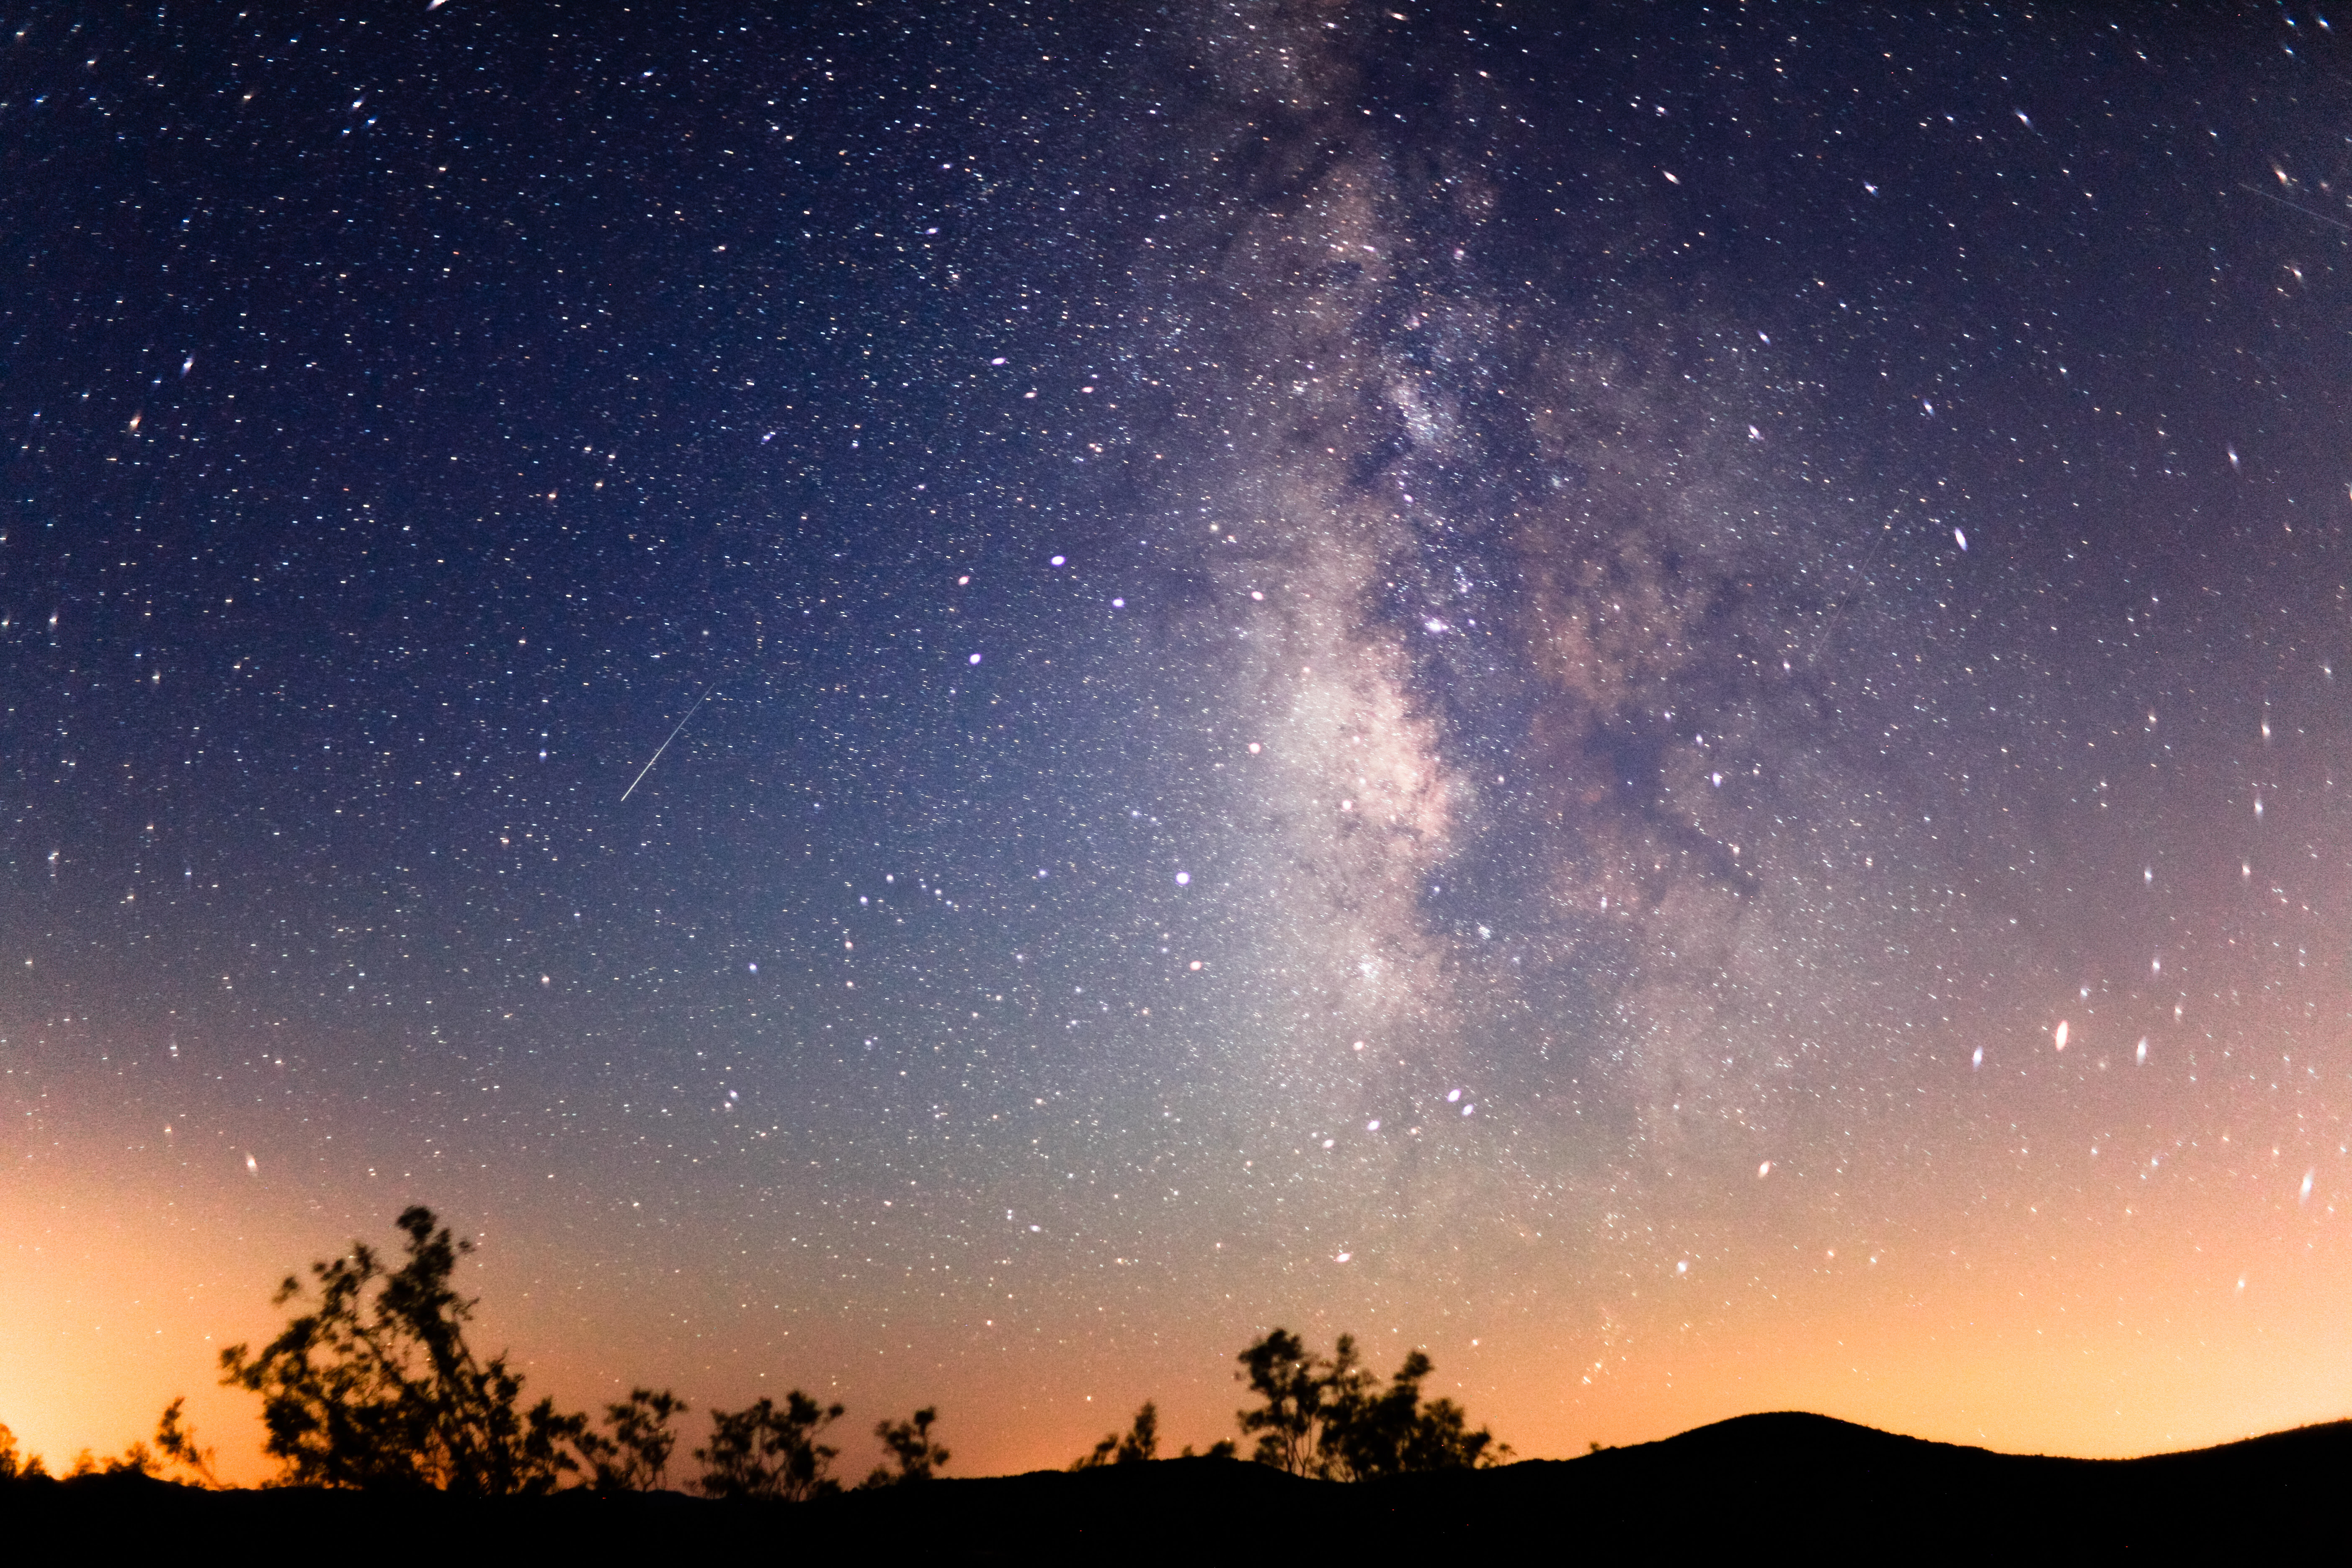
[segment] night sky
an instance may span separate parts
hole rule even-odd
[[[254,1401],[213,1387],[219,1345],[271,1331],[273,1283],[422,1201],[475,1237],[480,1337],[572,1406],[668,1384],[703,1410],[799,1385],[848,1402],[848,1430],[936,1401],[959,1475],[1064,1463],[1151,1397],[1171,1446],[1232,1435],[1233,1354],[1268,1326],[1359,1334],[1381,1370],[1426,1345],[1445,1393],[1527,1456],[1651,1438],[1743,1410],[1803,1407],[1937,1438],[2086,1454],[2142,1453],[2344,1415],[2352,1405],[2352,44],[2307,6],[1275,4],[643,6],[404,3],[337,11],[44,5],[7,16],[0,96],[0,1418],[53,1461],[143,1435],[175,1393],[242,1476],[262,1474]]]

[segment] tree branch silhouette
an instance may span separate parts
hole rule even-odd
[[[257,1353],[242,1343],[222,1352],[223,1384],[262,1395],[267,1452],[280,1463],[275,1484],[353,1489],[433,1489],[482,1497],[542,1494],[580,1467],[571,1449],[587,1430],[585,1415],[559,1414],[548,1398],[524,1411],[517,1407],[524,1380],[501,1355],[481,1362],[464,1338],[476,1301],[457,1295],[451,1283],[458,1258],[471,1250],[421,1205],[405,1210],[395,1222],[407,1237],[402,1267],[389,1271],[372,1247],[356,1241],[350,1255],[310,1266],[318,1300]],[[277,1305],[307,1299],[303,1283],[289,1276],[273,1299]]]

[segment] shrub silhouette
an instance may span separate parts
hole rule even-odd
[[[838,1450],[815,1441],[818,1435],[844,1414],[845,1407],[838,1402],[824,1408],[799,1389],[791,1390],[781,1411],[767,1396],[738,1413],[712,1411],[713,1428],[709,1446],[693,1452],[706,1468],[698,1484],[706,1494],[719,1499],[801,1500],[841,1489],[825,1473]]]
[[[907,1422],[880,1421],[875,1430],[898,1468],[895,1474],[887,1465],[877,1467],[862,1484],[865,1489],[924,1481],[933,1479],[935,1470],[950,1462],[950,1451],[930,1439],[930,1429],[937,1417],[936,1406],[919,1409]]]
[[[223,1384],[262,1395],[267,1452],[281,1465],[275,1484],[371,1489],[437,1489],[482,1498],[544,1493],[579,1465],[569,1449],[586,1432],[585,1415],[558,1414],[548,1398],[525,1411],[517,1408],[524,1380],[500,1355],[482,1363],[467,1343],[464,1330],[476,1303],[457,1294],[450,1283],[457,1260],[473,1244],[458,1240],[424,1206],[412,1206],[397,1217],[406,1239],[404,1262],[390,1272],[373,1249],[356,1241],[350,1256],[310,1265],[318,1300],[257,1354],[241,1343],[222,1352]],[[273,1299],[278,1306],[306,1296],[302,1282],[289,1276]]]
[[[1153,1460],[1158,1452],[1157,1412],[1155,1403],[1146,1402],[1135,1414],[1129,1431],[1123,1435],[1117,1432],[1107,1434],[1089,1454],[1073,1462],[1069,1468],[1073,1472],[1098,1468],[1110,1464],[1126,1464]]]
[[[4,1424],[0,1424],[0,1482],[47,1477],[47,1471],[39,1455],[20,1456],[16,1435]]]
[[[593,1488],[601,1491],[650,1491],[664,1489],[668,1462],[678,1438],[670,1423],[690,1408],[669,1391],[635,1388],[625,1401],[607,1405],[604,1424],[609,1435],[584,1430],[574,1445],[592,1468]]]
[[[1383,1390],[1377,1376],[1361,1364],[1352,1335],[1340,1335],[1332,1358],[1314,1359],[1297,1336],[1277,1327],[1239,1354],[1243,1377],[1262,1400],[1260,1407],[1237,1413],[1244,1432],[1258,1436],[1255,1458],[1294,1474],[1357,1481],[1407,1472],[1493,1467],[1512,1452],[1486,1428],[1469,1429],[1465,1412],[1451,1399],[1423,1400],[1422,1384],[1433,1368],[1426,1353],[1413,1350]]]
[[[219,1489],[222,1485],[214,1468],[215,1449],[196,1444],[193,1427],[187,1425],[184,1416],[184,1396],[175,1397],[162,1412],[155,1438],[155,1461],[149,1472],[160,1474],[165,1468],[175,1467],[187,1473],[197,1486],[209,1489]]]

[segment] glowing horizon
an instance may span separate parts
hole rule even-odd
[[[1065,1465],[1153,1399],[1169,1450],[1234,1436],[1233,1356],[1266,1327],[1360,1337],[1379,1371],[1425,1346],[1443,1393],[1524,1457],[1565,1457],[1784,1407],[2003,1450],[2118,1456],[2197,1447],[2352,1413],[2352,737],[2347,486],[2337,42],[2316,20],[1945,22],[1869,9],[1767,25],[1696,6],[1352,8],[1250,0],[1159,19],[838,6],[792,23],[520,23],[466,11],[264,33],[202,17],[20,35],[10,124],[47,182],[15,194],[0,579],[0,1091],[9,1098],[0,1218],[0,1418],[54,1467],[143,1437],[175,1394],[236,1479],[262,1476],[253,1401],[214,1385],[218,1346],[273,1331],[272,1286],[422,1202],[473,1237],[483,1338],[571,1408],[668,1385],[703,1414],[798,1385],[847,1402],[845,1475],[875,1421],[935,1403],[960,1476]]]

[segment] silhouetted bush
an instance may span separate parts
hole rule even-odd
[[[208,1489],[218,1489],[222,1485],[214,1468],[215,1449],[196,1444],[193,1427],[186,1424],[184,1414],[184,1396],[175,1397],[161,1414],[156,1436],[156,1462],[146,1473],[161,1475],[165,1468],[177,1468],[195,1484]]]
[[[351,1256],[311,1265],[319,1300],[257,1354],[239,1343],[222,1352],[223,1383],[262,1395],[267,1452],[280,1462],[277,1484],[353,1488],[427,1489],[483,1497],[541,1494],[580,1466],[569,1448],[586,1432],[585,1415],[559,1414],[546,1398],[526,1411],[517,1408],[523,1381],[502,1355],[480,1363],[466,1342],[463,1329],[475,1306],[450,1286],[457,1260],[472,1244],[455,1240],[429,1209],[414,1205],[396,1221],[407,1238],[404,1264],[389,1273],[372,1248],[355,1241]],[[279,1306],[306,1295],[299,1279],[289,1276],[273,1300]]]
[[[1130,1428],[1125,1435],[1116,1432],[1107,1434],[1090,1453],[1073,1462],[1069,1468],[1073,1472],[1103,1467],[1108,1464],[1127,1464],[1151,1460],[1158,1456],[1158,1415],[1155,1403],[1147,1402],[1136,1413]]]
[[[585,1430],[574,1445],[591,1467],[593,1486],[600,1491],[652,1491],[665,1488],[668,1462],[677,1439],[670,1424],[675,1416],[687,1413],[689,1407],[668,1390],[655,1391],[640,1387],[633,1390],[626,1401],[607,1405],[604,1423],[609,1435]]]
[[[1330,1359],[1312,1357],[1299,1337],[1277,1327],[1240,1352],[1241,1377],[1263,1401],[1257,1408],[1236,1413],[1244,1432],[1257,1437],[1254,1458],[1293,1474],[1346,1480],[1370,1479],[1401,1473],[1489,1467],[1511,1453],[1485,1428],[1469,1430],[1465,1413],[1449,1398],[1424,1402],[1420,1389],[1433,1365],[1423,1352],[1413,1350],[1383,1390],[1377,1376],[1360,1363],[1352,1336],[1342,1334]]]
[[[841,1489],[825,1473],[838,1450],[816,1441],[817,1435],[845,1413],[842,1404],[822,1407],[800,1390],[793,1389],[780,1411],[767,1396],[741,1412],[712,1412],[713,1430],[709,1446],[694,1452],[706,1468],[698,1485],[708,1496],[724,1499],[768,1499],[794,1501]]]
[[[876,1436],[883,1441],[898,1468],[894,1471],[887,1465],[877,1467],[861,1485],[871,1488],[929,1480],[950,1461],[950,1451],[930,1439],[930,1429],[938,1415],[935,1406],[917,1410],[909,1420],[898,1422],[882,1421],[875,1427]]]
[[[47,1471],[39,1455],[20,1456],[15,1433],[4,1424],[0,1424],[0,1482],[47,1477]]]

